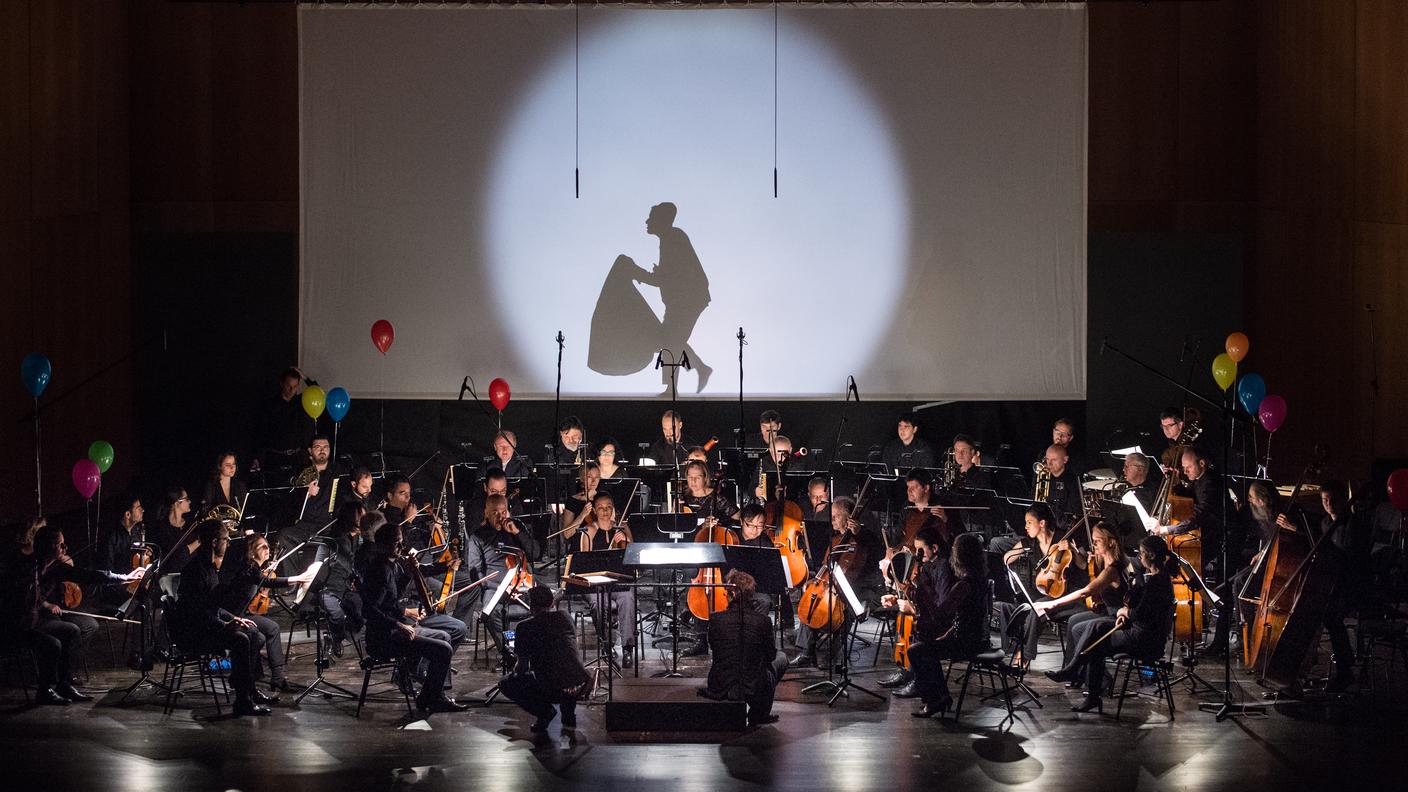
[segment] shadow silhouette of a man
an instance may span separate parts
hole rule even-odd
[[[688,355],[699,376],[696,392],[702,392],[712,372],[689,343],[694,328],[701,314],[710,302],[708,279],[686,232],[674,226],[678,208],[672,203],[664,202],[652,207],[646,222],[646,233],[660,238],[659,260],[653,270],[647,271],[636,265],[632,278],[637,282],[657,287],[665,309],[661,324],[660,347]],[[670,369],[662,368],[662,383],[668,386],[670,382]]]

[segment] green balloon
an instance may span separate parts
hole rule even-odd
[[[114,450],[111,444],[103,440],[93,441],[88,450],[88,458],[97,465],[102,473],[106,473],[112,465],[114,460]]]

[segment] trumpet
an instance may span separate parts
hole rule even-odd
[[[958,473],[958,466],[954,459],[951,447],[946,453],[943,465],[943,489],[953,489]]]
[[[1051,473],[1046,467],[1043,461],[1034,462],[1033,468],[1035,475],[1033,497],[1033,501],[1046,501],[1050,495],[1051,477]]]

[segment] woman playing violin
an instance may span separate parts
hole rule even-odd
[[[592,502],[591,514],[581,528],[580,545],[582,551],[600,551],[623,546],[631,541],[631,531],[625,523],[617,525],[617,515],[614,500],[608,492],[598,492]],[[606,609],[615,608],[617,615],[617,629],[622,649],[623,667],[630,668],[633,663],[633,654],[636,641],[636,607],[634,591],[626,586],[612,586],[606,597]],[[598,624],[610,615],[598,612],[599,597],[589,597]]]
[[[580,491],[569,498],[564,506],[561,518],[563,542],[572,539],[592,513],[592,502],[596,495],[603,476],[598,463],[588,461],[578,468],[577,473]]]
[[[1025,537],[1003,556],[1004,563],[1015,570],[1025,585],[1029,594],[1038,603],[1051,601],[1069,591],[1078,590],[1090,581],[1085,561],[1071,541],[1062,541],[1055,533],[1055,517],[1049,505],[1038,501],[1029,507],[1024,516]],[[1029,662],[1038,652],[1039,624],[1028,616],[1030,612],[1023,598],[1015,602],[999,602],[995,604],[1003,634],[1023,641],[1022,661]],[[1057,619],[1078,612],[1084,608],[1077,600],[1069,600],[1055,615]],[[1052,563],[1059,558],[1067,563],[1059,569]]]
[[[1097,575],[1082,587],[1072,590],[1059,598],[1036,602],[1036,614],[1040,616],[1068,605],[1084,604],[1093,606],[1078,611],[1070,616],[1067,622],[1067,645],[1064,649],[1064,656],[1068,659],[1073,655],[1073,646],[1083,644],[1091,634],[1098,635],[1109,629],[1112,616],[1125,605],[1130,585],[1131,571],[1114,529],[1106,522],[1098,522],[1092,530],[1093,550],[1098,571]]]
[[[222,576],[228,574],[224,587],[223,607],[232,614],[248,619],[263,636],[269,671],[269,689],[288,692],[290,688],[285,676],[280,626],[272,619],[263,614],[252,612],[249,608],[262,589],[285,589],[312,581],[312,575],[307,571],[297,576],[285,578],[266,573],[272,554],[266,537],[255,534],[245,541],[245,555],[241,564],[231,569],[222,570]],[[255,668],[255,680],[262,678],[262,668]]]

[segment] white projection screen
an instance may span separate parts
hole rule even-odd
[[[703,7],[303,7],[300,12],[302,218],[299,361],[311,375],[363,397],[453,398],[463,377],[508,379],[517,398],[551,397],[556,384],[559,330],[563,335],[561,390],[577,398],[651,397],[663,391],[654,351],[688,352],[695,370],[680,373],[680,394],[694,394],[707,369],[706,397],[737,398],[740,327],[746,335],[744,386],[750,398],[840,398],[851,374],[869,398],[908,400],[1083,399],[1086,373],[1086,13],[1083,4],[1030,7],[859,6]],[[396,341],[384,357],[370,340],[370,326],[381,318],[393,323]]]

